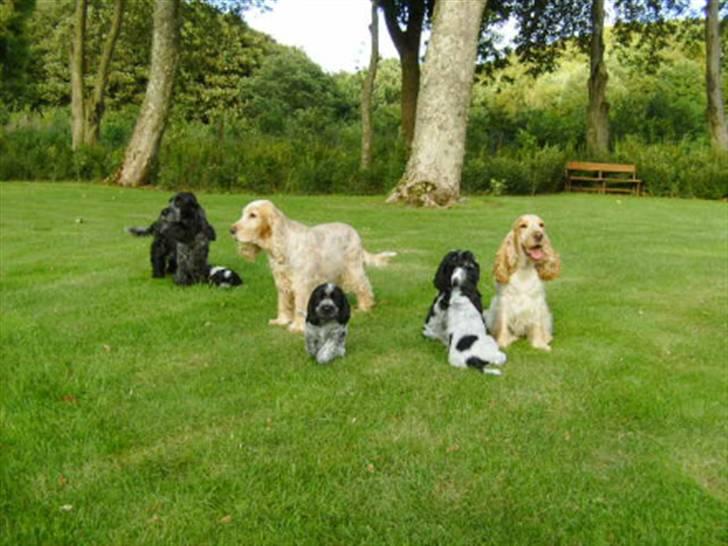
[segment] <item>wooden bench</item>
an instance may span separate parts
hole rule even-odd
[[[627,193],[639,196],[641,192],[641,180],[636,178],[636,166],[628,164],[596,163],[576,161],[569,161],[565,169],[565,191],[580,191],[595,192],[603,194],[608,193]]]

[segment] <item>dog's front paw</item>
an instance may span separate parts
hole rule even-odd
[[[292,333],[303,333],[304,331],[304,324],[300,322],[296,321],[293,321],[288,327],[288,331]]]
[[[275,319],[270,319],[268,322],[269,325],[283,326],[287,326],[291,321],[291,320],[284,317],[279,317]]]
[[[497,344],[500,349],[505,349],[509,347],[512,342],[516,340],[516,338],[508,333],[503,333],[495,338]]]

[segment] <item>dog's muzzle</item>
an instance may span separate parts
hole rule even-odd
[[[459,286],[465,282],[467,278],[467,273],[463,267],[457,267],[453,272],[451,279],[451,286],[455,287]]]
[[[324,301],[317,306],[317,314],[321,317],[327,319],[331,319],[335,317],[339,309],[332,303]]]

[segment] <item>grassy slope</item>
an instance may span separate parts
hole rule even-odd
[[[122,226],[152,221],[168,194],[82,184],[0,184],[1,391],[0,428],[0,537],[4,544],[107,544],[428,544],[706,544],[725,543],[728,478],[726,470],[726,312],[728,308],[728,218],[726,205],[715,202],[560,195],[533,198],[472,198],[452,211],[411,210],[381,205],[381,198],[276,196],[277,203],[294,218],[310,223],[343,220],[356,226],[370,251],[393,249],[401,253],[388,269],[370,271],[379,304],[372,313],[353,315],[347,358],[328,367],[315,366],[305,355],[302,338],[265,324],[275,311],[274,289],[264,258],[251,265],[237,256],[225,228],[238,217],[245,196],[202,194],[201,199],[220,237],[211,250],[212,261],[232,266],[245,276],[246,286],[229,292],[200,286],[184,289],[149,277],[148,243],[122,234]],[[563,277],[547,286],[557,331],[552,354],[543,354],[520,342],[510,348],[505,377],[493,378],[448,367],[444,348],[420,338],[421,323],[434,292],[430,281],[442,253],[457,246],[473,249],[483,264],[485,300],[493,293],[488,274],[496,248],[515,217],[524,211],[542,214],[563,260]]]

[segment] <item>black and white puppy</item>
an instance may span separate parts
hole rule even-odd
[[[451,280],[456,268],[461,268],[467,277],[468,285],[473,287],[473,290],[468,290],[467,295],[477,310],[482,311],[481,295],[477,289],[480,276],[480,267],[472,252],[465,250],[452,250],[442,258],[432,282],[438,292],[430,308],[424,324],[423,335],[429,338],[439,340],[444,344],[448,346],[447,313],[452,288]]]
[[[207,261],[210,242],[216,239],[215,231],[207,221],[204,210],[192,192],[180,192],[170,198],[168,206],[161,211],[157,220],[147,228],[134,227],[126,229],[129,233],[139,236],[154,235],[150,251],[150,258],[152,265],[152,273],[154,277],[164,277],[166,273],[174,273],[174,279],[177,284],[186,285],[202,282],[208,282],[209,267]]]
[[[243,284],[242,278],[234,271],[223,266],[211,266],[208,275],[209,284],[219,287],[228,288],[239,286]]]
[[[326,283],[318,286],[312,291],[308,303],[304,332],[306,348],[309,354],[316,359],[318,363],[325,364],[337,357],[343,357],[345,353],[345,344],[348,331],[348,322],[350,318],[350,305],[342,289],[333,283]]]
[[[450,281],[451,286],[446,316],[448,343],[448,360],[451,365],[460,368],[472,367],[488,374],[501,375],[501,371],[490,365],[502,366],[506,361],[506,355],[500,351],[494,339],[488,335],[482,314],[482,307],[473,303],[475,297],[480,303],[480,295],[477,291],[476,285],[472,283],[472,272],[465,267],[458,266],[453,271]]]

